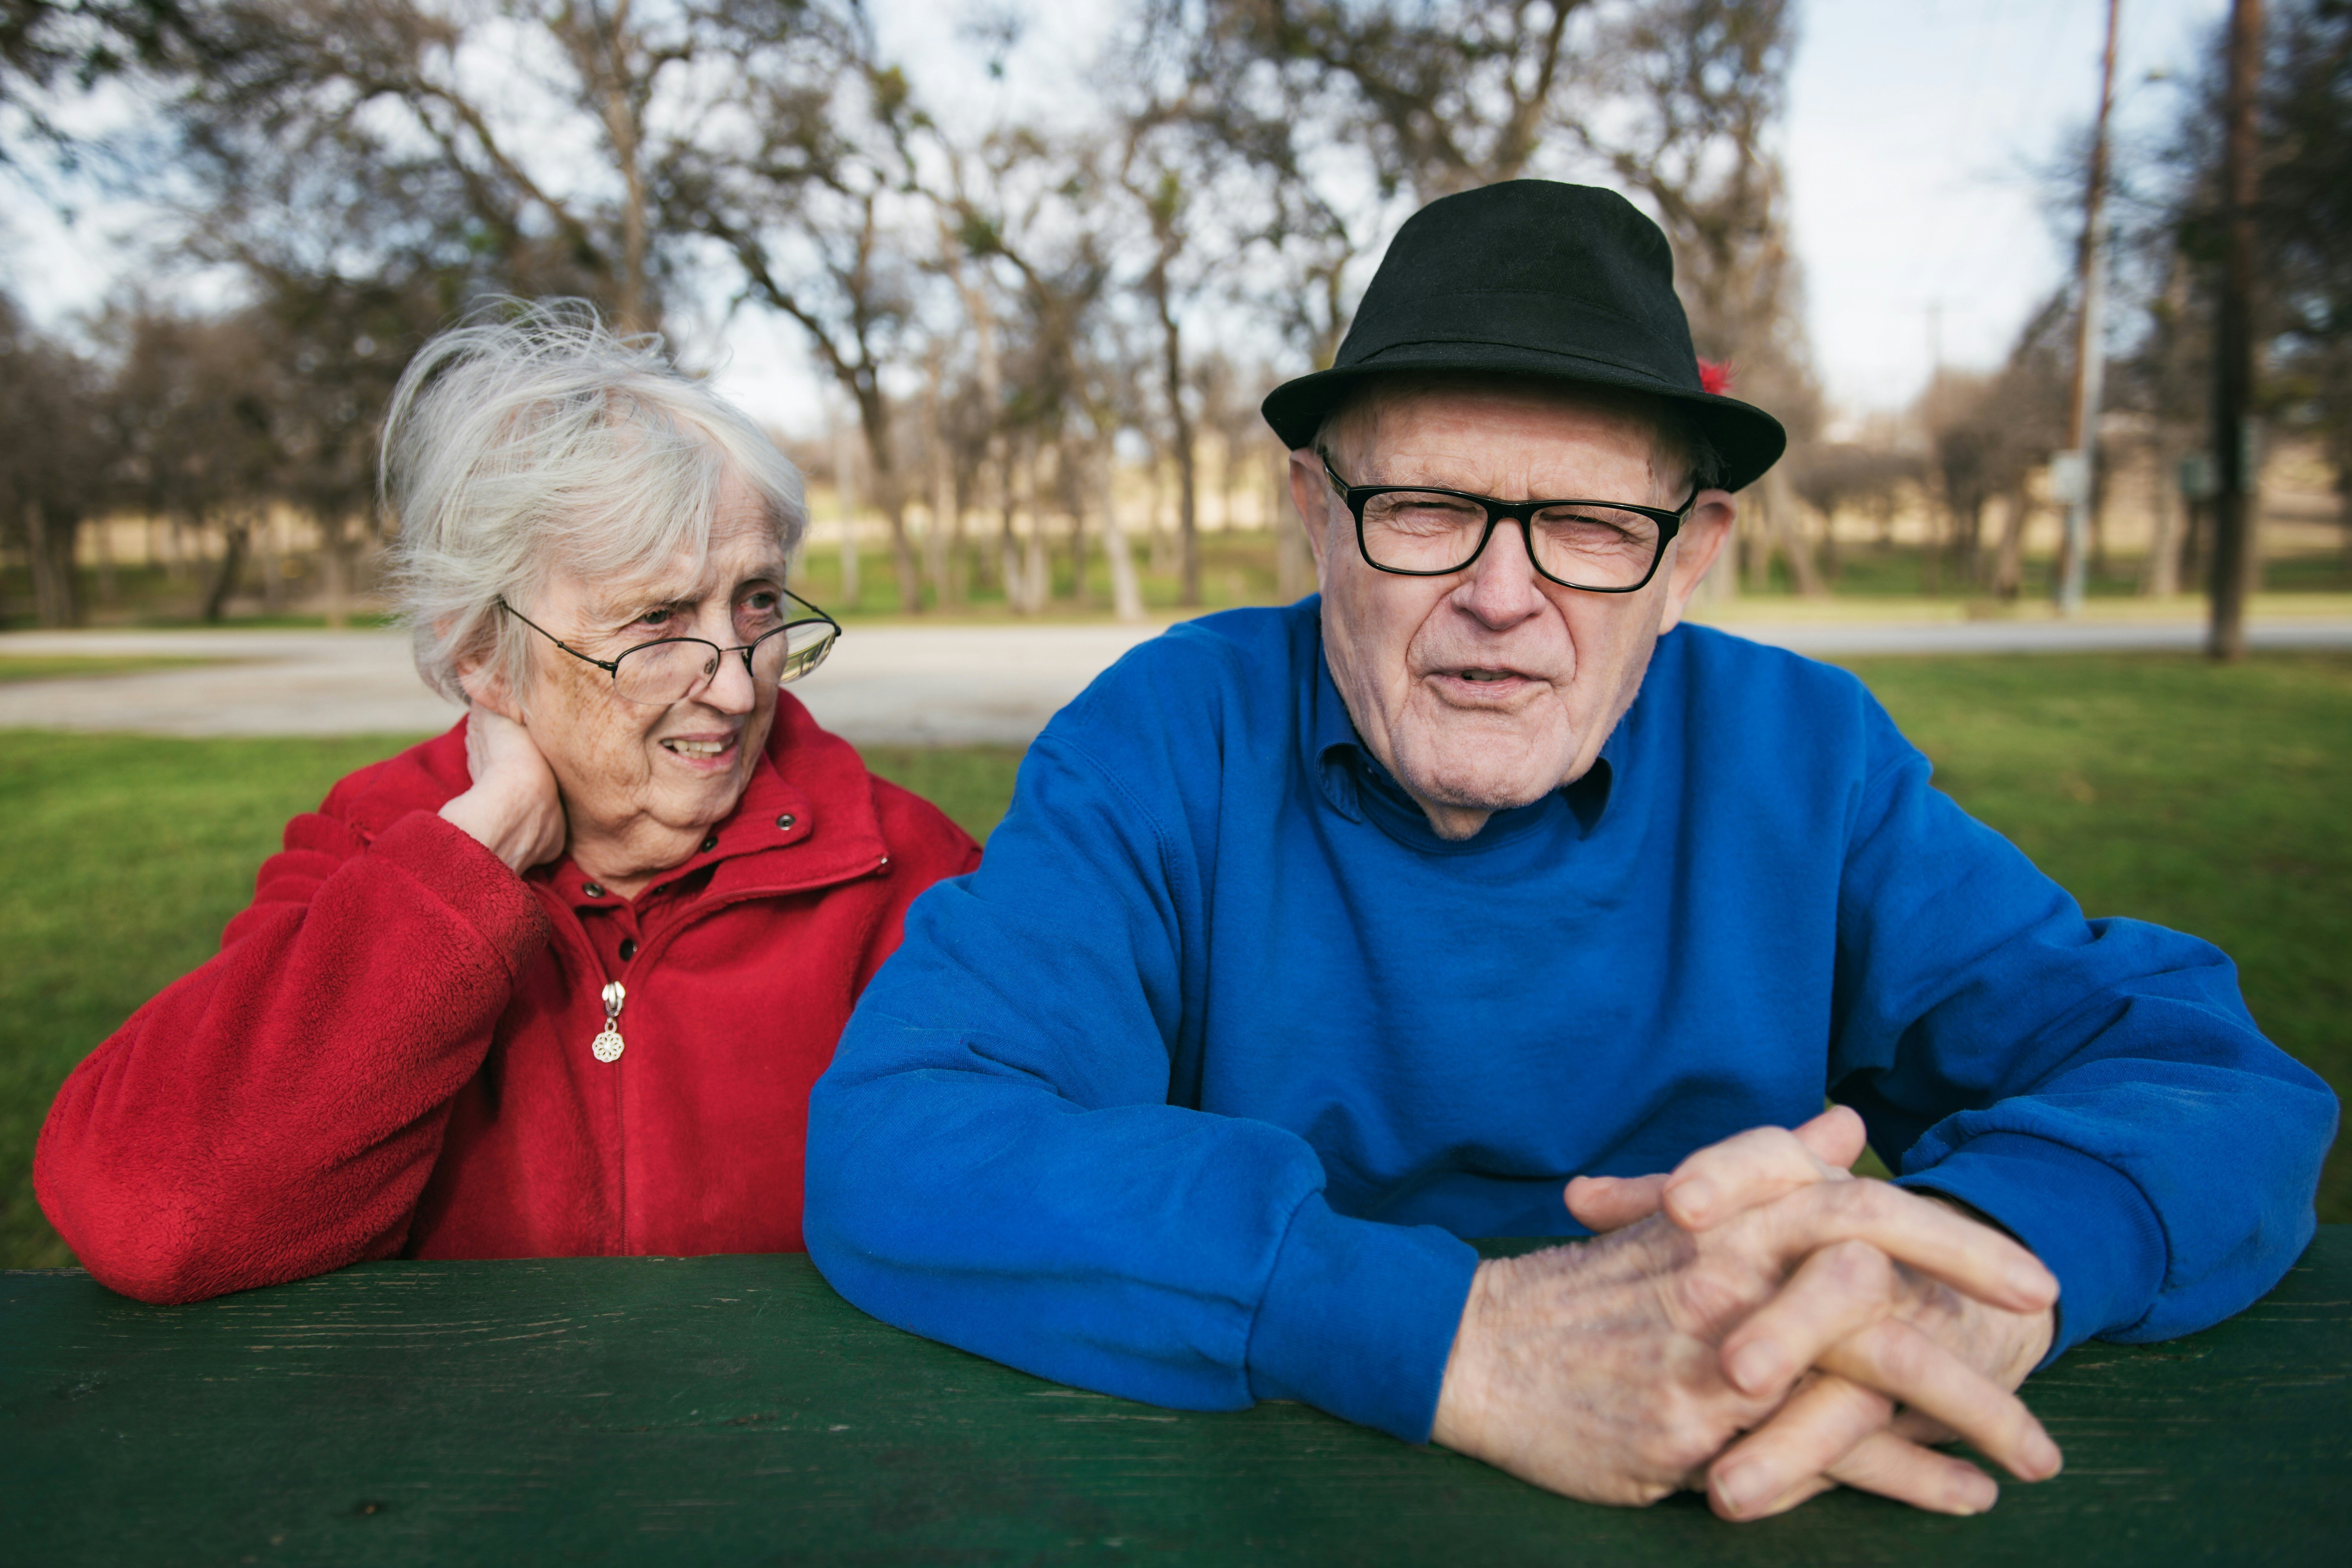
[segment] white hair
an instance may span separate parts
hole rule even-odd
[[[648,575],[706,551],[720,500],[733,481],[752,492],[787,554],[799,542],[807,522],[801,474],[749,417],[671,364],[656,335],[622,337],[604,325],[588,301],[497,300],[426,342],[403,373],[385,418],[378,489],[399,524],[391,550],[399,617],[411,629],[418,673],[437,691],[462,703],[459,670],[478,664],[519,696],[530,689],[530,632],[497,608],[501,598],[528,612],[557,568],[593,581]]]

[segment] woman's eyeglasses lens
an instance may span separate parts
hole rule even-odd
[[[616,693],[628,700],[663,706],[683,700],[718,673],[721,658],[741,657],[738,650],[723,650],[702,639],[671,639],[634,647],[617,657],[613,675]],[[830,620],[798,620],[760,637],[750,647],[750,668],[754,680],[770,685],[783,685],[808,674],[824,661],[839,630]]]
[[[1651,571],[1660,551],[1661,523],[1641,513],[1581,502],[1535,512],[1528,534],[1536,564],[1545,574],[1571,586],[1620,589],[1640,584]],[[1367,498],[1362,513],[1364,548],[1374,564],[1406,572],[1441,574],[1464,568],[1477,551],[1488,520],[1486,508],[1467,499],[1439,493],[1392,491]]]

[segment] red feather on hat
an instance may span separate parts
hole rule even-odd
[[[1727,394],[1732,384],[1733,371],[1729,362],[1717,362],[1701,358],[1696,362],[1702,388],[1707,394],[1720,395]]]

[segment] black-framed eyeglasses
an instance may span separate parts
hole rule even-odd
[[[1447,575],[1465,570],[1482,554],[1498,523],[1507,519],[1519,524],[1530,561],[1539,575],[1563,586],[1597,593],[1632,593],[1647,585],[1698,497],[1697,486],[1681,507],[1671,510],[1622,502],[1566,499],[1513,502],[1461,491],[1424,487],[1351,486],[1336,472],[1327,456],[1322,459],[1327,477],[1355,519],[1360,555],[1374,569],[1402,575]]]
[[[675,703],[703,689],[717,673],[724,655],[740,652],[752,680],[780,687],[810,673],[822,663],[843,629],[835,620],[812,603],[786,592],[781,596],[811,614],[789,618],[739,647],[722,647],[703,638],[662,638],[634,646],[607,661],[578,650],[521,615],[501,597],[496,601],[499,608],[573,657],[609,673],[617,695],[633,702],[663,707]]]

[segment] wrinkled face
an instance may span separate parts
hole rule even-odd
[[[1530,804],[1586,772],[1637,692],[1657,637],[1675,625],[1731,523],[1730,497],[1706,490],[1648,586],[1633,594],[1597,594],[1559,586],[1534,572],[1519,529],[1504,522],[1468,569],[1443,577],[1382,574],[1361,559],[1349,510],[1329,485],[1314,451],[1293,453],[1291,488],[1317,552],[1326,658],[1362,740],[1450,839],[1473,836],[1493,811]],[[1686,495],[1685,475],[1658,469],[1655,430],[1642,417],[1538,386],[1508,384],[1489,388],[1432,389],[1365,403],[1332,428],[1326,442],[1335,468],[1353,485],[1424,484],[1507,500],[1575,499],[1677,507]]]
[[[547,759],[562,790],[575,857],[583,840],[636,847],[650,868],[674,864],[692,853],[692,843],[733,809],[766,742],[775,713],[776,687],[753,682],[740,654],[730,653],[702,689],[665,708],[621,699],[608,673],[534,637],[532,684],[522,705],[529,731]],[[768,520],[748,489],[731,484],[721,500],[705,559],[678,558],[663,573],[633,581],[592,583],[561,571],[526,616],[572,647],[607,661],[632,647],[664,637],[694,637],[732,649],[773,623],[785,579],[785,559]]]

